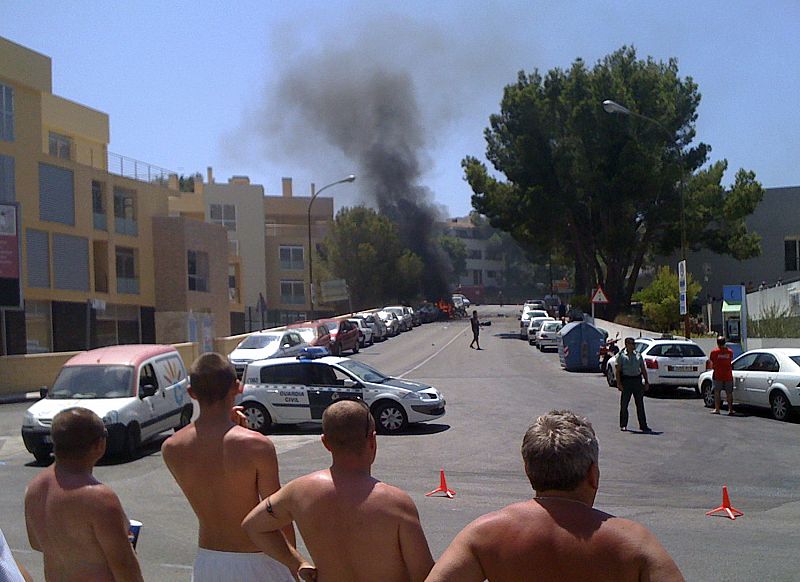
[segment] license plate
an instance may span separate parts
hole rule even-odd
[[[681,372],[696,371],[696,367],[688,366],[668,366],[668,370],[671,371]]]

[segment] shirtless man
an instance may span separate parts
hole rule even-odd
[[[219,354],[209,353],[199,357],[191,367],[189,394],[199,402],[200,414],[197,420],[167,439],[161,448],[164,461],[192,507],[199,520],[199,547],[193,570],[193,582],[292,581],[293,577],[286,567],[263,555],[241,528],[242,519],[263,499],[280,488],[277,456],[272,442],[265,436],[241,426],[235,420],[234,401],[241,388],[232,365]],[[291,543],[295,542],[293,526],[287,521],[285,531]]]
[[[599,485],[598,444],[590,422],[567,411],[553,411],[538,418],[525,434],[522,450],[527,475],[536,493],[532,500],[516,504],[478,518],[458,534],[430,573],[427,582],[481,582],[486,579],[492,582],[511,582],[535,580],[630,582],[644,580],[652,582],[679,582],[684,580],[677,566],[652,533],[640,524],[605,513],[592,508]]]
[[[69,582],[142,581],[141,571],[132,546],[128,540],[129,522],[115,493],[108,487],[96,480],[92,474],[94,465],[105,453],[107,433],[102,421],[96,414],[84,408],[64,409],[54,417],[51,428],[55,460],[54,464],[40,472],[30,483],[25,494],[25,516],[29,541],[32,548],[43,553],[45,579],[49,581]]]
[[[253,540],[264,552],[281,561],[295,572],[308,562],[275,531],[294,520],[316,567],[319,582],[394,582],[423,581],[434,563],[414,503],[406,493],[372,477],[370,472],[377,450],[374,420],[364,402],[347,400],[333,403],[324,411],[322,443],[332,456],[332,467],[296,479],[262,502],[247,516],[242,525]],[[313,576],[301,571],[305,580],[314,580]]]

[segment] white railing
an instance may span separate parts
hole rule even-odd
[[[134,179],[140,181],[151,183],[157,182],[166,185],[169,179],[169,176],[173,174],[177,175],[177,172],[160,167],[132,158],[111,152],[108,152],[108,172],[114,174]]]

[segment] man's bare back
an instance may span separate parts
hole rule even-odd
[[[381,580],[387,582],[398,581],[423,580],[432,565],[432,558],[420,524],[416,507],[408,495],[399,489],[381,482],[374,478],[337,473],[332,475],[330,470],[323,470],[298,479],[285,487],[285,497],[278,501],[279,506],[283,501],[297,524],[317,569],[319,582],[336,582]]]
[[[277,459],[274,447],[268,437],[233,424],[204,426],[199,420],[200,430],[195,422],[166,440],[162,447],[163,459],[197,515],[199,523],[199,547],[212,550],[234,552],[258,552],[257,548],[241,528],[241,520],[260,502],[260,495],[267,496],[279,488]]]
[[[639,524],[598,511],[578,501],[554,497],[534,500],[513,505],[479,518],[462,531],[440,560],[442,567],[435,567],[428,580],[432,582],[455,580],[462,582],[489,580],[493,582],[528,582],[537,580],[632,582],[642,580],[661,581],[684,580],[673,561],[651,532]],[[458,572],[456,564],[464,568]]]
[[[35,477],[28,486],[25,496],[25,512],[29,538],[33,548],[43,552],[45,579],[67,582],[142,580],[135,554],[128,540],[129,523],[117,497],[111,489],[97,481],[91,474],[71,473],[52,465]]]

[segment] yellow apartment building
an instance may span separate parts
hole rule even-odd
[[[109,115],[52,94],[51,58],[0,37],[0,202],[19,207],[17,231],[21,246],[19,270],[22,300],[20,307],[1,309],[1,355],[79,350],[110,344],[160,341],[156,331],[157,287],[171,284],[166,293],[193,294],[192,282],[222,272],[223,281],[207,284],[206,296],[189,304],[199,312],[213,314],[213,334],[226,336],[230,331],[230,311],[241,304],[230,300],[226,270],[187,257],[181,259],[189,272],[185,278],[161,277],[154,252],[153,217],[168,216],[170,195],[177,191],[177,180],[163,169],[109,153]],[[226,297],[224,309],[215,294]],[[195,240],[198,235],[194,231],[185,240]],[[211,229],[210,236],[219,236],[219,229]]]

